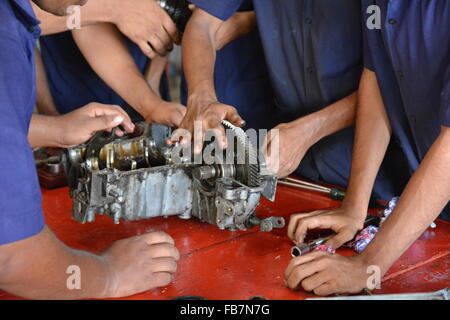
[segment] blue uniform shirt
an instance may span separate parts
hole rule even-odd
[[[2,0],[0,4],[0,170],[1,174],[0,183],[0,245],[18,241],[34,235],[41,231],[44,225],[44,221],[41,206],[41,196],[32,151],[27,138],[29,125],[36,99],[34,52],[35,42],[40,33],[37,21],[28,0]]]
[[[235,106],[242,118],[246,120],[246,129],[251,128],[257,129],[266,128],[271,128],[275,123],[273,119],[266,115],[274,112],[274,97],[259,33],[256,28],[249,33],[241,36],[225,46],[216,54],[216,60],[214,72],[214,83],[218,100],[225,104]],[[253,6],[251,0],[244,0],[237,11],[253,11]],[[187,93],[185,81],[183,76],[181,92],[182,103],[186,105],[187,99]]]
[[[402,149],[406,159],[403,165],[409,172],[408,178],[413,174],[440,133],[441,126],[450,126],[450,54],[449,39],[450,21],[450,2],[446,0],[423,0],[419,1],[401,0],[392,1],[380,0],[364,0],[362,9],[364,16],[368,19],[367,8],[371,5],[377,5],[381,12],[381,29],[371,29],[365,28],[365,48],[364,61],[366,68],[376,72],[386,110],[392,126],[393,134],[393,139]],[[450,207],[447,207],[446,214],[449,219]]]
[[[66,32],[57,34],[40,37],[41,52],[47,75],[50,89],[59,112],[63,114],[73,111],[89,103],[94,102],[119,105],[124,108],[134,121],[141,120],[143,118],[117,94],[98,76],[85,59],[73,39],[71,32]],[[127,39],[128,48],[139,70],[140,70],[143,74],[150,60],[140,51],[139,47]],[[163,99],[169,100],[167,78],[163,76],[161,82],[161,95]]]
[[[274,91],[276,108],[269,112],[261,110],[262,115],[271,120],[273,125],[294,120],[317,111],[347,96],[357,90],[363,65],[362,55],[361,8],[359,0],[253,0],[253,5],[257,16],[257,20],[271,82]],[[316,181],[326,182],[342,186],[347,186],[350,167],[354,132],[351,127],[323,139],[311,147],[303,159],[296,173]],[[219,19],[227,20],[239,7],[244,0],[190,0],[194,4]],[[391,163],[387,158],[375,185],[375,195],[387,199],[398,193],[402,186],[388,182]]]

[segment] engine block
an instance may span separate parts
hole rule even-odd
[[[164,143],[170,132],[161,135],[161,127],[142,122],[136,124],[136,132],[122,137],[106,132],[99,132],[87,143],[68,149],[64,156],[63,162],[65,166],[73,204],[73,218],[82,223],[95,221],[95,214],[105,214],[112,217],[115,223],[125,220],[138,220],[161,216],[166,217],[175,215],[183,219],[194,217],[223,229],[236,230],[245,230],[259,224],[261,231],[270,231],[274,228],[284,227],[285,223],[283,218],[275,217],[260,219],[255,215],[255,209],[259,203],[261,193],[273,201],[276,185],[276,177],[268,172],[259,160],[251,164],[248,159],[239,164],[235,157],[232,163],[209,163],[192,161],[192,156],[186,156],[179,144],[169,147]],[[248,156],[252,146],[242,130],[226,124],[235,133],[229,143],[236,144],[241,143]]]

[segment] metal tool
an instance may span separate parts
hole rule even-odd
[[[435,292],[425,293],[420,293],[398,294],[376,295],[370,295],[348,296],[327,297],[313,298],[309,298],[305,300],[450,300],[450,292],[448,288],[446,288]]]
[[[331,199],[335,200],[340,201],[344,200],[346,193],[346,191],[336,188],[330,188],[317,184],[298,179],[288,177],[283,179],[278,180],[278,184],[284,185],[292,187],[299,188],[306,190],[314,191],[327,194]],[[372,197],[370,200],[369,205],[370,208],[381,207],[383,208],[387,205],[383,201],[376,199]]]
[[[332,236],[328,236],[328,237],[319,238],[308,243],[304,243],[297,246],[292,247],[291,252],[291,256],[295,258],[310,252],[312,251],[318,246],[326,242]]]
[[[312,241],[305,243],[292,247],[291,252],[291,256],[294,258],[305,254],[312,251],[318,246],[325,243],[328,240],[335,235],[334,233],[330,235],[325,237],[321,237]],[[377,216],[369,215],[368,215],[364,223],[364,228],[368,227],[370,225],[377,226],[377,228],[380,224],[382,218]]]
[[[164,9],[171,18],[176,25],[179,32],[183,34],[188,21],[192,14],[192,12],[189,8],[189,2],[186,0],[157,0],[156,2]]]

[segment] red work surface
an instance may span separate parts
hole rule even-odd
[[[159,288],[126,298],[129,299],[171,299],[179,296],[192,295],[202,296],[211,299],[248,299],[254,296],[264,296],[270,299],[302,299],[313,296],[303,291],[292,291],[284,286],[283,273],[290,259],[291,242],[286,235],[286,228],[267,233],[258,232],[256,228],[245,232],[237,231],[221,231],[217,227],[200,222],[194,218],[190,220],[182,220],[176,217],[152,219],[134,222],[122,222],[118,225],[114,225],[109,217],[99,215],[94,223],[80,224],[71,219],[71,200],[68,195],[68,188],[53,190],[43,190],[43,206],[48,226],[53,230],[62,241],[71,247],[99,253],[115,241],[119,239],[156,230],[162,230],[169,233],[174,239],[181,254],[178,271],[172,284],[164,288]],[[450,286],[450,224],[439,220],[435,229],[428,229],[397,262],[390,271],[382,285],[375,293],[399,293],[436,291]],[[317,193],[298,190],[287,187],[279,186],[275,204],[264,199],[257,210],[258,216],[283,216],[288,220],[290,214],[336,207],[339,203]],[[15,297],[0,291],[0,299],[14,299]],[[347,250],[340,253],[352,254]]]

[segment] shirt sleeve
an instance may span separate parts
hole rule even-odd
[[[29,122],[35,100],[35,84],[32,55],[28,56],[24,50],[24,46],[15,40],[0,33],[0,177],[0,245],[18,241],[33,236],[42,230],[44,226],[44,220],[41,207],[41,195],[32,151],[27,139]]]
[[[446,72],[444,77],[444,81],[443,88],[441,94],[441,111],[440,113],[441,123],[443,126],[450,127],[450,64],[448,64]]]
[[[374,30],[369,30],[369,29],[366,24],[367,18],[367,12],[366,14],[367,7],[370,3],[370,1],[362,1],[361,11],[362,17],[363,43],[363,59],[364,67],[372,71],[374,71],[371,49],[370,44],[369,46],[371,36],[374,36],[369,33],[377,32]]]
[[[239,8],[244,1],[245,0],[188,0],[193,4],[217,18],[225,21],[229,19]]]

